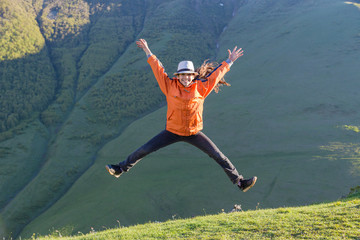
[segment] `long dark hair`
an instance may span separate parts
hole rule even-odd
[[[198,74],[197,78],[200,79],[206,79],[206,76],[214,70],[219,64],[215,62],[209,62],[209,60],[205,60],[202,65],[198,68],[197,67],[196,71]],[[230,84],[226,82],[224,78],[222,78],[219,82],[214,88],[214,90],[217,94],[219,91],[219,87],[223,85],[230,86],[231,86]]]

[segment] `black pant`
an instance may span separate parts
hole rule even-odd
[[[181,136],[170,132],[166,130],[164,130],[157,135],[130,155],[129,155],[125,161],[119,163],[119,166],[126,172],[145,156],[164,147],[177,142],[181,141],[186,142],[193,145],[209,155],[212,158],[221,166],[230,179],[235,185],[239,180],[244,178],[237,172],[237,170],[230,161],[204,133],[200,132],[194,135],[188,136]]]

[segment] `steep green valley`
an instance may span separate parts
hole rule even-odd
[[[34,233],[47,234],[54,229],[70,226],[74,232],[113,227],[119,221],[124,226],[151,221],[164,221],[175,216],[186,217],[217,212],[239,203],[246,209],[301,205],[337,199],[360,183],[359,101],[357,91],[359,87],[360,12],[356,2],[349,4],[342,1],[318,0],[245,1],[155,0],[0,0],[0,237],[16,236],[29,237]],[[143,52],[136,48],[135,41],[144,37],[171,76],[180,60],[191,59],[197,67],[207,58],[220,62],[227,58],[227,50],[237,45],[244,48],[246,54],[234,64],[225,78],[232,86],[222,88],[218,94],[211,94],[205,104],[205,131],[231,160],[244,176],[258,175],[259,181],[250,192],[243,194],[229,182],[221,169],[204,154],[183,143],[174,145],[150,155],[122,177],[116,180],[106,173],[104,164],[117,163],[164,128],[166,107],[164,97],[159,89]]]

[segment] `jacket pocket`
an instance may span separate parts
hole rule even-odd
[[[172,123],[175,124],[181,125],[182,121],[182,118],[181,111],[178,111],[172,110],[167,117],[167,121]]]
[[[171,120],[174,114],[174,111],[172,111],[168,114],[167,119],[168,121]]]
[[[201,125],[202,123],[202,117],[200,113],[198,112],[196,112],[193,116],[189,118],[189,127],[194,128],[198,128],[199,126],[203,126]]]

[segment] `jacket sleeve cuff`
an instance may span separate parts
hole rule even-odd
[[[229,69],[232,65],[234,63],[229,59],[228,58],[225,62],[229,65]]]

